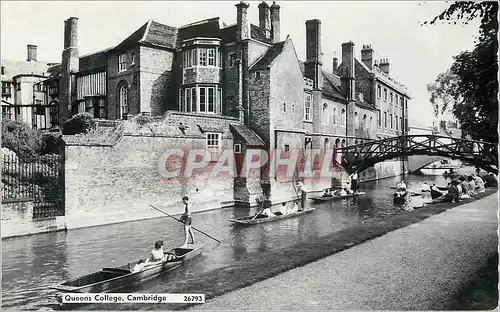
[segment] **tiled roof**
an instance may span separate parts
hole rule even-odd
[[[118,50],[126,49],[138,43],[145,43],[153,45],[158,46],[169,48],[175,48],[177,35],[177,28],[169,26],[150,20],[147,23],[142,26],[119,44],[117,45],[115,49]]]
[[[266,38],[264,30],[258,26],[251,24],[250,32],[251,38],[256,40],[270,44],[272,43],[271,39],[270,38]]]
[[[325,72],[327,71],[322,71],[323,79],[322,93],[327,96],[342,101],[346,101],[345,97],[342,94],[342,89],[340,77],[331,73]],[[305,65],[303,61],[299,61],[299,65],[301,69],[303,75],[305,78]]]
[[[178,29],[177,41],[177,45],[180,46],[184,40],[199,37],[218,38],[222,39],[221,34],[222,32],[219,27],[219,17],[213,18],[201,21],[188,25],[182,27]],[[234,41],[234,39],[230,41]]]
[[[79,71],[85,71],[94,69],[102,67],[105,67],[107,62],[106,52],[112,49],[113,48],[111,48],[91,54],[80,57],[79,62]]]
[[[175,48],[176,44],[177,32],[176,28],[153,21],[151,23],[148,29],[144,38],[141,42],[148,43],[154,45],[170,48]]]
[[[230,127],[232,131],[233,131],[243,139],[244,139],[249,146],[264,146],[264,141],[254,132],[250,129],[244,125],[232,124],[230,124]]]
[[[278,55],[282,52],[284,45],[285,41],[280,42],[276,43],[270,48],[269,48],[262,58],[255,63],[250,69],[251,70],[266,69]]]
[[[5,68],[5,74],[1,75],[1,81],[13,81],[13,77],[22,74],[44,75],[48,75],[47,71],[49,67],[47,62],[39,62],[31,61],[32,62],[25,61],[21,61],[1,60],[1,66]]]
[[[362,103],[360,100],[358,96],[356,96],[356,102],[355,102],[358,107],[370,110],[378,110],[368,102],[365,99]]]

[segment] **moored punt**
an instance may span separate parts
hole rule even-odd
[[[348,198],[361,196],[366,194],[364,193],[366,192],[359,192],[350,194],[342,195],[337,195],[327,196],[317,197],[313,197],[310,199],[314,202],[323,202],[335,200]]]
[[[189,245],[186,247],[180,247],[164,252],[174,254],[178,257],[177,258],[162,262],[147,264],[141,271],[135,272],[130,271],[138,262],[135,262],[118,267],[110,268],[104,268],[100,271],[77,278],[49,288],[65,292],[88,293],[100,293],[113,291],[133,285],[137,285],[145,281],[177,268],[202,253],[204,249],[205,245]]]
[[[288,218],[305,214],[311,212],[315,210],[315,208],[311,208],[313,209],[307,209],[293,213],[282,215],[271,217],[260,217],[254,218],[254,216],[250,216],[234,219],[230,219],[228,220],[237,224],[251,225],[268,222],[284,219]]]

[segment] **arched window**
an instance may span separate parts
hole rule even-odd
[[[344,108],[342,108],[341,113],[340,120],[340,124],[343,126],[347,125],[346,124],[346,113]]]
[[[325,154],[329,146],[329,139],[327,138],[325,138],[324,143],[324,149],[323,151]]]
[[[127,115],[129,111],[128,104],[128,89],[126,84],[122,84],[120,88],[119,89],[119,100],[120,110],[120,114],[119,118],[124,119],[126,115]]]
[[[359,121],[358,114],[356,111],[354,114],[354,127],[357,128],[359,127]]]
[[[292,112],[295,112],[295,104],[292,104]]]
[[[332,120],[334,125],[338,124],[337,123],[337,111],[335,107],[333,109],[333,113],[332,118],[333,116]]]
[[[324,102],[323,109],[323,123],[327,124],[329,120],[328,109],[328,105],[325,103]]]
[[[283,103],[282,108],[283,112],[286,112],[286,103]]]
[[[335,146],[336,150],[338,148],[340,148],[340,140],[338,137],[335,141]]]
[[[347,140],[343,139],[342,138],[341,147],[345,147],[346,145],[346,141]]]
[[[367,123],[366,125],[367,121],[367,116],[365,113],[363,116],[363,121],[362,125],[365,130],[367,127]]]
[[[387,128],[387,112],[384,112],[384,127]]]
[[[392,131],[393,127],[393,116],[394,115],[390,114],[390,128]]]
[[[395,115],[395,126],[396,130],[399,130],[398,121],[398,117],[399,116]],[[397,97],[396,98],[397,100]]]
[[[371,131],[373,121],[373,117],[370,117],[368,125],[368,129],[370,129]]]

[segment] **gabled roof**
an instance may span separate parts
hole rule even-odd
[[[268,50],[267,50],[263,57],[256,62],[250,69],[251,70],[256,70],[267,69],[274,59],[283,51],[283,46],[284,48],[285,41],[284,41],[273,44]]]
[[[5,69],[5,74],[1,74],[1,81],[13,81],[13,77],[21,74],[26,75],[31,75],[29,74],[42,76],[48,74],[49,65],[45,62],[31,61],[17,61],[5,60],[1,59],[1,64]]]
[[[241,137],[249,146],[264,146],[264,141],[253,131],[244,125],[232,124],[231,122],[230,127],[233,133],[235,133]]]
[[[119,44],[113,49],[117,50],[126,49],[139,43],[148,44],[161,47],[168,48],[175,48],[176,44],[177,32],[176,28],[159,23],[152,20],[150,20],[142,26]]]

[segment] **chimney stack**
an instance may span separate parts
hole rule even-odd
[[[336,73],[338,70],[338,58],[336,56],[336,51],[334,51],[333,64],[332,69],[333,67],[332,73]]]
[[[380,62],[379,67],[381,71],[388,75],[389,75],[389,64],[390,66],[388,59],[384,59],[380,60]]]
[[[354,43],[350,41],[342,44],[342,71],[341,76],[346,94],[347,100],[352,100],[356,97],[354,95],[355,93],[355,68],[354,47],[355,47]]]
[[[247,14],[247,9],[248,11],[249,4],[243,1],[235,5],[237,8],[237,27],[236,32],[237,40],[241,40],[250,39],[250,26]]]
[[[322,74],[321,31],[321,21],[317,19],[306,21],[306,53],[305,72],[305,76],[313,80],[313,88],[318,89],[322,88]]]
[[[37,46],[32,44],[28,44],[27,47],[27,61],[31,62],[32,61],[36,62],[37,60]]]
[[[361,60],[369,69],[373,69],[373,57],[374,51],[371,47],[371,45],[363,45],[363,49],[361,51]]]
[[[271,20],[271,38],[273,43],[279,42],[280,40],[280,6],[276,4],[276,1],[273,1],[273,3],[270,8]]]
[[[77,38],[78,32],[78,18],[74,17],[70,17],[69,19],[65,21],[64,42],[64,49],[63,51],[61,69],[65,72],[77,72],[79,69],[79,61],[78,42]]]
[[[258,5],[259,13],[259,26],[265,33],[265,37],[270,39],[271,35],[271,27],[269,17],[269,8],[268,4],[264,1],[263,1]]]

